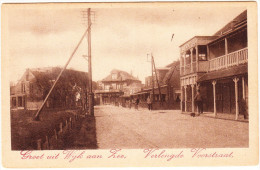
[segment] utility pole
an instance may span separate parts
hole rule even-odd
[[[151,72],[152,76],[151,78],[152,84],[152,102],[154,102],[154,80],[153,76],[154,78],[153,74],[154,72],[153,67],[154,63],[153,65],[153,58],[151,53],[151,62],[150,60],[151,64],[151,70],[152,74]],[[147,54],[147,60],[149,63],[148,56],[149,54]]]
[[[90,115],[94,115],[94,96],[92,90],[92,71],[91,54],[91,10],[92,9],[88,8],[88,25],[89,29],[88,32],[88,66],[89,82],[89,93],[88,97],[89,105],[88,114]]]
[[[74,55],[82,42],[84,38],[88,32],[89,28],[90,30],[91,25],[89,25],[89,26],[84,33],[74,50],[70,56],[68,60],[63,68],[56,79],[50,90],[44,100],[41,106],[34,117],[34,118],[35,121],[39,121],[39,115],[40,115],[42,110],[50,95],[55,87],[61,76],[66,69],[68,65],[74,56]]]
[[[159,83],[157,75],[157,74],[156,70],[157,72],[154,60],[153,56],[152,54],[152,59],[155,72],[157,84],[159,93],[159,101],[162,102],[162,97]]]

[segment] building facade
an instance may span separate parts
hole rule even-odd
[[[52,86],[61,70],[61,68],[55,67],[50,67],[46,68],[27,69],[19,81],[14,85],[10,86],[10,97],[11,109],[22,109],[35,110],[39,109],[43,102],[51,87]],[[46,104],[47,108],[67,107],[82,106],[86,99],[86,92],[88,80],[87,73],[73,70],[65,70],[55,88],[53,92],[50,96]]]
[[[164,67],[158,68],[157,68],[153,77],[151,76],[147,77],[146,80],[145,86],[143,90],[138,92],[131,95],[131,97],[134,101],[137,98],[139,98],[140,102],[139,106],[142,107],[147,108],[147,99],[149,95],[152,100],[152,109],[154,110],[165,109],[163,110],[170,109],[180,109],[180,98],[181,94],[180,87],[180,61],[176,61]],[[156,77],[157,75],[157,79],[156,81]]]
[[[117,105],[122,104],[123,106],[127,99],[128,101],[130,96],[130,95],[136,92],[141,90],[143,86],[140,80],[137,78],[128,73],[124,71],[113,69],[107,77],[100,81],[99,82],[99,90],[95,90],[95,96],[97,103],[101,104],[112,104]]]
[[[247,110],[248,96],[248,63],[247,65],[248,57],[247,22],[247,11],[244,11],[212,36],[196,36],[191,39],[180,46],[180,52],[181,70],[180,74],[182,95],[181,100],[181,110],[184,112],[195,112],[196,108],[194,99],[197,90],[200,90],[203,97],[203,108],[205,112],[212,112],[215,116],[219,113],[227,113],[234,114],[234,118],[238,119],[239,112],[242,114],[241,110]],[[241,109],[242,106],[247,108]]]

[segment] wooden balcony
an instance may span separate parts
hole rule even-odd
[[[102,90],[95,90],[95,93],[118,93],[123,91],[119,89],[104,89]]]
[[[209,61],[209,71],[213,71],[218,70],[229,67],[245,63],[249,62],[248,61],[248,49],[246,46],[246,48],[230,53],[226,55],[215,58]]]
[[[184,75],[196,72],[196,62],[194,62],[193,61],[192,66],[191,68],[191,64],[188,64],[184,66],[186,67],[182,66],[181,68],[180,73],[182,75]]]

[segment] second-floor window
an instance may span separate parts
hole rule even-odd
[[[26,74],[26,81],[29,81],[29,74],[30,73]]]
[[[117,79],[117,75],[118,74],[114,73],[112,75],[112,80],[113,80]]]
[[[29,86],[30,92],[31,93],[33,93],[33,85],[34,84],[30,83],[30,88]]]
[[[21,92],[25,92],[25,83],[21,83]]]
[[[207,59],[207,58],[206,54],[199,54],[199,61],[206,61]]]

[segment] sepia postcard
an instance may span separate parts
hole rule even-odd
[[[7,168],[41,168],[122,167],[148,167],[233,166],[254,166],[259,164],[259,126],[258,103],[258,37],[257,2],[152,2],[118,3],[35,3],[13,4],[3,3],[1,7],[1,48],[2,122],[2,165]]]

